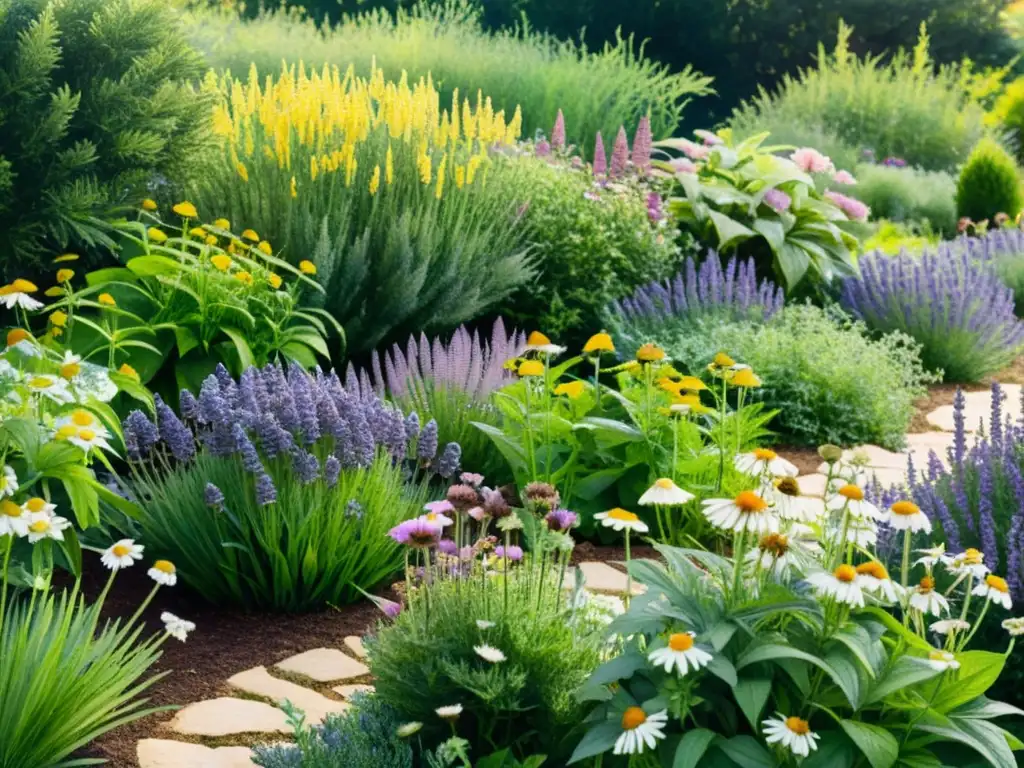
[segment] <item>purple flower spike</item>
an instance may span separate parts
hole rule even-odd
[[[214,507],[218,507],[222,505],[225,499],[223,493],[217,486],[212,483],[207,483],[204,492],[204,501],[207,506]]]
[[[328,488],[333,488],[337,484],[340,474],[341,468],[341,464],[338,458],[333,455],[329,455],[324,462],[324,478]]]
[[[442,454],[437,463],[437,472],[441,477],[446,479],[450,478],[458,471],[461,458],[461,448],[458,443],[451,442],[446,445]]]
[[[145,414],[138,410],[132,410],[123,422],[123,429],[130,459],[139,460],[146,457],[151,449],[160,439],[159,430],[148,418]]]
[[[257,505],[266,506],[272,504],[277,500],[277,492],[272,480],[268,475],[264,473],[257,478],[255,491]]]
[[[544,140],[539,140],[535,146],[535,153],[537,157],[546,157],[551,155],[551,144]]]
[[[179,410],[183,419],[194,421],[197,419],[199,414],[199,406],[196,399],[189,390],[185,389],[180,391],[179,400]]]
[[[606,174],[607,168],[607,156],[600,130],[596,135],[594,155],[593,166],[593,172],[594,176],[602,176]]]
[[[629,147],[628,138],[624,126],[620,126],[613,149],[609,176],[615,178],[625,174],[629,157]]]
[[[551,136],[551,146],[558,151],[564,150],[566,145],[566,134],[565,119],[562,110],[559,108]]]
[[[438,449],[438,426],[436,421],[431,419],[425,426],[421,432],[418,440],[417,451],[417,458],[422,461],[428,461],[434,458]]]
[[[167,445],[175,459],[181,462],[190,461],[195,455],[195,441],[192,432],[180,420],[171,408],[156,394],[154,400],[157,414],[158,428],[161,437]]]
[[[650,121],[649,117],[646,115],[641,118],[634,138],[634,142],[632,154],[632,162],[637,171],[646,172],[650,166],[653,140]]]

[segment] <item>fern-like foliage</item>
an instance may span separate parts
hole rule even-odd
[[[8,277],[34,267],[55,250],[70,247],[113,246],[99,222],[127,203],[137,204],[149,184],[168,177],[184,180],[197,165],[208,135],[209,102],[187,84],[203,70],[202,58],[185,42],[169,4],[156,0],[0,0],[0,274]]]

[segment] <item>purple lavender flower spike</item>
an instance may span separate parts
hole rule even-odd
[[[218,379],[215,375],[210,375],[204,381],[201,387],[198,403],[199,408],[198,421],[203,424],[223,423],[229,421],[231,417],[227,401],[223,397]]]
[[[320,466],[319,461],[316,456],[300,448],[296,448],[293,452],[293,469],[300,482],[304,485],[308,485],[319,478]]]
[[[991,386],[991,408],[990,429],[991,443],[994,450],[998,451],[1002,446],[1003,435],[1002,412],[1002,401],[1006,398],[998,381],[993,380]]]
[[[981,542],[981,548],[984,553],[986,562],[992,569],[998,569],[1000,561],[993,511],[994,480],[992,474],[992,457],[990,451],[985,451],[985,455],[979,466],[979,491],[978,504],[979,530]]]
[[[417,447],[417,458],[422,462],[431,460],[436,456],[438,448],[438,426],[435,420],[431,419],[423,428],[419,436]]]
[[[199,406],[196,399],[189,390],[185,389],[180,391],[179,400],[179,410],[182,418],[191,421],[197,420],[199,413]]]
[[[415,443],[418,438],[420,430],[420,423],[418,413],[412,411],[406,418],[403,425],[404,427],[405,437],[408,450],[413,450]]]
[[[593,173],[595,177],[604,176],[607,170],[607,158],[602,136],[599,130],[596,135],[594,155],[593,166]]]
[[[248,472],[256,474],[261,474],[265,472],[262,462],[255,447],[244,430],[239,424],[235,424],[233,428],[233,438],[235,443],[236,451],[240,454],[243,468]]]
[[[458,443],[450,442],[445,447],[440,457],[437,462],[437,474],[446,479],[450,478],[458,471],[461,459],[461,448]]]
[[[376,446],[371,429],[362,406],[357,403],[349,411],[349,424],[352,434],[352,449],[356,465],[366,467],[372,463],[375,455]]]
[[[614,178],[624,175],[626,171],[629,157],[629,147],[628,138],[624,126],[620,126],[613,149],[609,175]]]
[[[204,501],[207,506],[212,507],[219,507],[223,504],[225,499],[222,491],[217,486],[212,483],[207,483],[204,490]]]
[[[632,158],[632,163],[637,170],[644,173],[649,169],[651,158],[653,138],[649,116],[645,115],[640,119],[634,139]]]
[[[181,462],[187,462],[195,456],[195,441],[191,430],[183,424],[171,408],[170,408],[157,393],[154,398],[157,415],[158,428],[161,438],[167,445],[175,459]]]
[[[341,463],[337,457],[332,454],[325,459],[324,466],[324,476],[325,482],[328,488],[333,488],[337,484],[341,470]]]
[[[266,506],[277,501],[277,492],[272,480],[268,475],[264,473],[257,478],[255,489],[256,501],[259,506]]]
[[[294,362],[289,368],[288,381],[293,394],[295,404],[298,414],[302,441],[307,445],[313,445],[320,437],[320,431],[315,404],[313,399],[312,382],[308,374]]]
[[[566,130],[564,114],[559,108],[556,119],[551,135],[551,145],[555,150],[560,151],[564,150],[566,145]]]
[[[129,456],[135,460],[146,457],[151,449],[160,439],[159,430],[141,410],[132,410],[124,421],[123,426],[126,442],[130,439],[137,455],[136,457]]]

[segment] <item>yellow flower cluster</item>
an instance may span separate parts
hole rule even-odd
[[[214,109],[214,131],[225,140],[227,150],[242,182],[249,181],[249,169],[266,158],[272,159],[285,176],[290,196],[298,197],[305,178],[313,181],[325,174],[343,173],[346,186],[352,186],[361,163],[364,167],[365,190],[375,196],[382,185],[391,185],[396,173],[416,174],[424,186],[433,183],[435,196],[442,196],[447,173],[456,189],[472,184],[487,157],[488,146],[516,141],[522,128],[519,109],[510,121],[478,92],[474,106],[455,91],[450,109],[442,109],[439,93],[429,75],[411,84],[405,72],[397,82],[385,80],[383,71],[374,66],[368,78],[356,77],[351,66],[343,75],[337,67],[326,66],[320,71],[308,71],[301,65],[284,68],[276,79],[268,77],[262,82],[254,66],[246,82],[209,75],[205,87],[221,95]]]

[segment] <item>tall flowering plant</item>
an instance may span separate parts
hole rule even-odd
[[[664,562],[634,561],[629,569],[648,588],[608,630],[625,644],[623,652],[596,670],[580,697],[595,703],[588,730],[570,762],[605,756],[610,764],[742,766],[935,764],[982,758],[999,768],[1016,765],[1011,746],[1018,742],[992,719],[1024,712],[983,696],[998,678],[1024,622],[1008,620],[1009,648],[1003,653],[967,649],[984,614],[1012,607],[1005,580],[986,571],[972,550],[948,558],[941,548],[910,551],[913,534],[931,531],[931,521],[912,500],[899,499],[883,510],[870,503],[859,468],[842,464],[839,450],[828,448],[826,498],[813,500],[787,494],[785,460],[751,453],[733,459],[761,482],[760,489],[702,503],[709,523],[732,535],[732,546],[721,553],[657,545]],[[879,536],[894,536],[904,549],[898,572],[891,574],[878,552]]]

